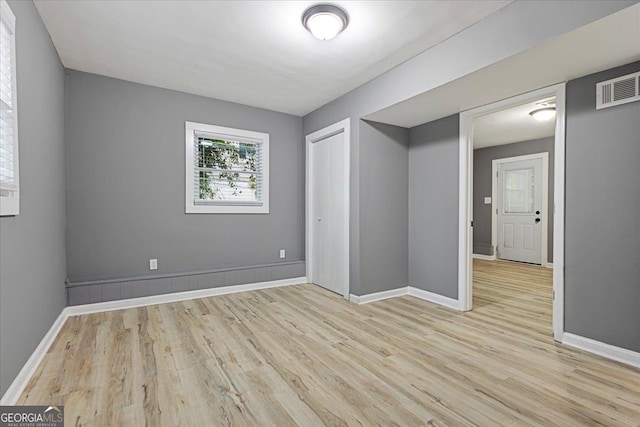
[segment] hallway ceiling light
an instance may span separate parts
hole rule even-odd
[[[315,37],[321,40],[329,40],[333,38],[347,27],[349,19],[347,13],[341,8],[337,6],[329,4],[318,4],[306,9],[302,16],[302,22],[305,28],[311,32]]]
[[[556,111],[555,107],[548,107],[544,108],[541,108],[533,111],[529,113],[535,120],[540,121],[546,121],[555,118]]]

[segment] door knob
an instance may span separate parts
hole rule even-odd
[[[535,218],[535,223],[538,223],[542,220],[540,218]]]

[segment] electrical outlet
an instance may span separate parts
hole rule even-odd
[[[158,260],[156,259],[150,259],[149,262],[149,269],[152,270],[157,270],[158,268]]]
[[[285,249],[281,249],[280,252],[280,257],[281,259],[285,258]]]

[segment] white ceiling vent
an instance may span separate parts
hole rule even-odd
[[[600,109],[614,106],[636,101],[640,101],[640,72],[631,74],[602,82],[596,84],[596,109]]]

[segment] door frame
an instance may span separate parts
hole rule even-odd
[[[477,117],[550,96],[556,96],[556,118],[554,152],[554,243],[553,264],[554,268],[553,281],[553,333],[555,341],[561,341],[564,330],[564,248],[565,202],[565,99],[566,83],[560,83],[555,85],[539,89],[507,99],[469,110],[460,113],[459,164],[459,216],[458,237],[459,241],[458,262],[458,301],[460,310],[467,311],[472,309],[472,277],[473,273],[472,258],[472,244],[473,232],[472,228],[473,184],[473,121]]]
[[[314,237],[311,226],[312,222],[312,200],[311,193],[313,186],[312,156],[313,156],[312,144],[340,133],[344,133],[345,155],[343,169],[346,186],[344,196],[345,210],[343,243],[346,256],[346,265],[344,281],[345,286],[342,294],[344,299],[349,299],[349,278],[350,264],[349,251],[350,185],[350,148],[351,144],[350,135],[351,126],[349,117],[310,134],[305,137],[306,160],[305,187],[305,235],[306,239],[305,250],[306,278],[309,283],[313,283],[312,270],[313,256],[312,252]]]
[[[498,217],[497,210],[498,181],[497,174],[499,165],[513,162],[540,159],[542,160],[542,195],[541,218],[542,222],[541,249],[541,265],[549,268],[548,255],[548,183],[549,178],[548,167],[548,162],[549,154],[545,152],[530,154],[492,160],[492,219],[491,226],[492,234],[491,243],[497,260],[497,250],[498,238],[497,221]]]

